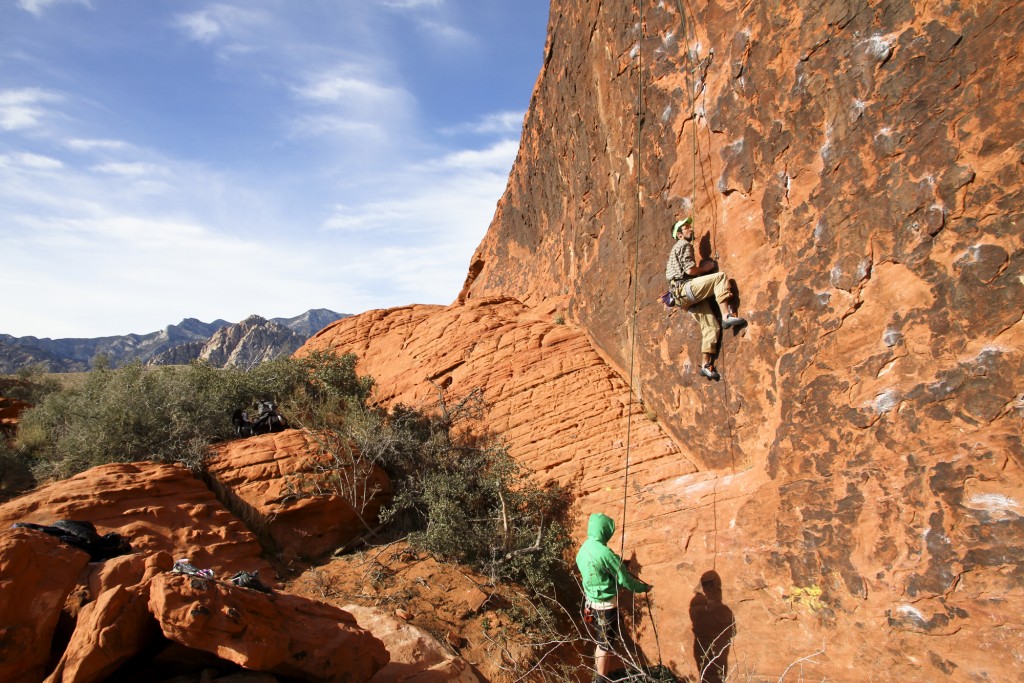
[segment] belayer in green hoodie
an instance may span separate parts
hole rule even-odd
[[[576,562],[582,577],[582,585],[586,600],[585,619],[597,644],[595,654],[596,683],[606,683],[610,665],[608,655],[612,649],[612,642],[619,639],[617,597],[621,587],[636,593],[651,591],[652,586],[633,577],[625,568],[621,559],[606,545],[615,530],[614,520],[602,513],[592,513],[588,523],[588,537],[577,553]]]

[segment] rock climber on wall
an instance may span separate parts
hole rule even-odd
[[[670,253],[666,268],[666,276],[676,305],[688,310],[697,321],[701,329],[703,361],[700,370],[701,374],[712,380],[720,380],[720,375],[715,368],[714,361],[717,354],[719,334],[722,328],[741,328],[747,324],[746,320],[737,316],[733,303],[734,296],[727,276],[722,272],[715,272],[718,263],[711,259],[706,259],[697,265],[693,244],[694,231],[692,218],[688,217],[673,224],[672,237],[677,240]],[[710,302],[712,295],[726,311],[720,324]]]

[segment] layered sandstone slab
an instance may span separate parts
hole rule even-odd
[[[377,383],[373,399],[389,406],[400,403],[429,411],[438,411],[440,386],[446,405],[453,406],[479,388],[486,406],[482,427],[500,436],[516,459],[544,476],[572,487],[588,510],[621,510],[627,441],[632,455],[629,474],[650,483],[670,481],[696,470],[637,399],[631,400],[628,384],[605,363],[584,332],[574,326],[556,323],[555,309],[535,311],[512,299],[485,299],[451,307],[416,306],[370,312],[339,321],[311,338],[298,354],[318,349],[359,355],[358,373],[372,376]]]
[[[390,480],[380,468],[359,463],[358,450],[350,444],[338,442],[336,437],[312,434],[302,430],[294,429],[227,442],[217,447],[208,464],[208,472],[214,486],[246,512],[246,521],[268,537],[285,558],[307,557],[314,558],[341,546],[376,526],[380,508],[390,500],[391,488]]]
[[[184,467],[177,465],[140,462],[99,466],[68,479],[43,486],[0,506],[0,527],[10,526],[13,522],[29,522],[46,525],[62,518],[93,522],[100,534],[115,532],[126,538],[136,552],[149,553],[163,551],[178,559],[187,558],[195,567],[212,569],[225,578],[238,571],[262,572],[268,583],[273,575],[267,562],[260,557],[262,549],[254,535],[220,503],[207,486]]]

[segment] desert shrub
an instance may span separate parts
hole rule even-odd
[[[7,383],[4,395],[32,404],[36,404],[49,394],[59,390],[61,385],[57,379],[45,372],[42,366],[37,365],[20,369],[15,376],[16,380]]]
[[[425,522],[423,529],[412,534],[411,542],[439,557],[472,565],[488,572],[495,581],[514,580],[528,583],[537,593],[550,594],[554,593],[556,573],[563,567],[563,555],[569,544],[569,535],[564,523],[568,504],[564,489],[554,484],[539,486],[528,470],[516,462],[499,443],[483,447],[440,449],[431,454],[424,472],[417,478],[418,500],[399,500],[418,506]]]
[[[318,354],[302,359],[281,358],[249,369],[215,368],[199,361],[186,367],[146,367],[137,362],[113,370],[100,361],[81,385],[50,393],[22,416],[17,440],[30,452],[39,476],[63,478],[100,464],[152,459],[158,461],[179,462],[196,469],[201,468],[211,443],[234,436],[230,417],[234,409],[268,399],[306,414],[324,410],[330,405],[335,411],[348,404],[362,405],[372,386],[372,381],[355,374],[355,356],[349,355]]]
[[[439,390],[437,409],[429,412],[398,404],[389,411],[360,405],[306,424],[323,451],[317,472],[293,486],[297,492],[335,493],[347,497],[357,510],[369,491],[359,480],[360,475],[368,479],[371,471],[358,465],[382,467],[392,481],[393,500],[382,512],[382,521],[392,534],[407,534],[411,545],[439,559],[467,564],[487,573],[496,582],[512,580],[526,584],[537,593],[554,594],[559,580],[567,574],[563,555],[571,543],[568,527],[569,494],[556,484],[539,485],[527,468],[516,462],[498,440],[482,436],[474,429],[483,413],[482,391],[474,390],[458,401],[446,402],[444,392]]]
[[[33,486],[35,482],[27,459],[0,434],[0,503]]]
[[[362,411],[358,419],[350,421],[349,430],[364,456],[371,459],[391,475],[395,493],[392,504],[383,511],[383,518],[408,533],[410,544],[442,560],[464,563],[486,572],[497,582],[511,580],[525,583],[537,593],[553,595],[565,573],[564,555],[571,542],[568,525],[570,498],[566,490],[552,482],[542,486],[526,467],[516,462],[498,440],[478,435],[471,427],[483,410],[479,392],[473,392],[454,406],[446,405],[442,397],[437,413],[428,414],[399,405],[389,411]]]

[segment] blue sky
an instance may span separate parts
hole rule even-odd
[[[451,303],[463,282],[472,253],[486,231],[516,155],[522,122],[543,59],[548,0],[69,0],[0,0],[0,332],[17,336],[90,337],[155,331],[186,317],[238,321],[255,312],[266,317],[292,316],[319,307],[347,313],[414,303]]]

